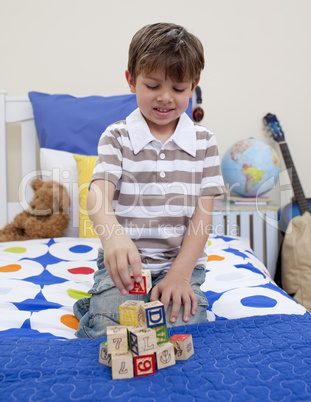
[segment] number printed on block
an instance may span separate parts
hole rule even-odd
[[[107,347],[108,353],[129,351],[128,350],[128,341],[127,328],[123,326],[108,326],[107,329]]]
[[[134,359],[134,373],[136,377],[139,376],[146,376],[155,373],[156,369],[155,361],[155,357],[154,352],[153,354],[140,356],[134,356],[133,361]]]
[[[142,279],[140,283],[134,282],[134,287],[130,292],[129,290],[129,294],[148,294],[152,286],[151,275],[151,271],[148,269],[142,269],[141,273],[142,275]],[[131,276],[132,279],[135,279],[133,278],[135,277]]]
[[[192,341],[192,335],[190,334],[175,334],[169,338],[169,341],[174,344],[174,348],[175,356],[176,360],[186,360],[194,354],[193,342]]]
[[[147,326],[151,328],[166,324],[165,312],[163,303],[159,301],[155,301],[153,302],[145,303],[143,307],[145,311],[146,322]]]

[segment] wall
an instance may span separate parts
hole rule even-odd
[[[0,0],[0,55],[0,88],[6,90],[9,95],[23,95],[32,90],[54,93],[70,93],[74,95],[108,95],[129,93],[124,77],[127,61],[127,52],[130,39],[139,28],[146,24],[161,21],[175,22],[183,25],[201,39],[205,48],[206,66],[201,79],[206,117],[203,123],[217,135],[221,156],[234,141],[252,136],[278,147],[268,136],[263,126],[262,117],[268,112],[275,113],[281,122],[306,195],[311,196],[311,181],[309,177],[311,140],[309,136],[311,121],[310,105],[311,81],[309,76],[311,69],[310,41],[311,37],[311,0],[199,0],[192,2],[181,0],[158,0],[152,3],[145,0],[26,0]],[[281,186],[280,190],[288,190],[288,186]]]

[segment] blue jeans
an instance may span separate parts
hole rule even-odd
[[[120,324],[119,309],[120,304],[128,300],[141,300],[145,302],[149,302],[151,292],[146,295],[141,295],[129,294],[123,297],[112,281],[104,265],[103,258],[103,254],[99,253],[97,261],[98,269],[94,275],[94,284],[92,288],[89,292],[92,296],[88,298],[81,299],[76,302],[73,307],[75,316],[79,319],[79,327],[75,334],[78,338],[96,338],[106,336],[106,327],[118,324]],[[170,302],[166,315],[166,322],[168,327],[205,322],[207,321],[206,309],[208,305],[207,299],[200,289],[200,285],[205,281],[205,272],[204,268],[197,266],[194,270],[191,279],[191,285],[198,299],[198,308],[195,316],[190,315],[189,320],[186,324],[182,318],[183,312],[183,308],[180,309],[176,323],[172,324],[169,320],[171,312],[172,302]],[[152,278],[152,287],[158,284],[166,274],[161,274]]]

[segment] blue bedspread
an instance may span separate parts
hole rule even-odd
[[[269,400],[276,401],[311,400],[311,315],[270,315],[204,323],[196,326],[188,326],[171,329],[169,333],[192,333],[195,353],[187,362],[178,361],[175,366],[158,371],[153,375],[125,380],[112,380],[110,368],[98,364],[99,345],[102,340],[76,339],[66,340],[18,338],[0,338],[1,351],[0,358],[0,390],[1,400],[11,401],[15,400],[50,401],[78,400],[157,401],[238,401]]]

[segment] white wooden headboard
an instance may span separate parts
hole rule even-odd
[[[13,219],[15,215],[23,209],[23,204],[28,197],[31,190],[28,186],[31,179],[37,175],[37,162],[36,151],[37,153],[36,131],[34,122],[32,106],[28,97],[10,97],[6,96],[6,92],[1,90],[0,93],[0,179],[1,186],[0,203],[0,228]],[[22,181],[19,187],[19,202],[8,202],[8,185],[7,144],[7,136],[9,132],[7,125],[9,123],[21,123],[21,151]]]

